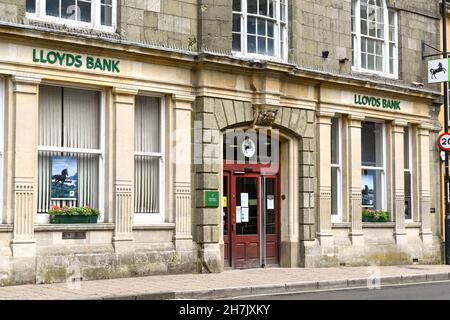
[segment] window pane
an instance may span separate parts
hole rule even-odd
[[[91,22],[91,5],[90,1],[82,1],[78,0],[77,5],[78,3],[77,10],[77,19],[78,21],[87,22]]]
[[[135,187],[135,205],[134,207],[135,213],[159,213],[160,209],[159,197],[160,193],[160,159],[155,157],[135,156],[135,179],[134,183]]]
[[[266,234],[275,234],[276,232],[276,209],[275,209],[277,205],[276,200],[276,188],[275,179],[271,179],[270,178],[266,179]],[[274,209],[268,209],[268,202],[272,202],[273,206],[270,207]]]
[[[367,68],[371,70],[375,70],[375,56],[373,55],[369,55],[367,56],[368,58],[368,63]]]
[[[254,178],[236,177],[236,206],[241,208],[242,194],[247,194],[248,202],[248,208],[246,213],[241,211],[241,218],[240,223],[237,218],[236,229],[236,234],[241,235],[254,235],[258,234],[258,178]],[[235,214],[238,215],[238,212]]]
[[[381,123],[367,122],[363,122],[361,132],[361,145],[362,161],[362,165],[365,166],[383,167],[383,131]]]
[[[360,21],[361,27],[360,25],[361,29],[361,33],[362,35],[366,35],[368,34],[367,25],[367,20],[365,20],[361,19],[361,23]]]
[[[275,10],[276,0],[269,0],[269,16],[273,18],[275,17]]]
[[[253,14],[257,14],[257,0],[248,0],[247,3],[247,12]]]
[[[270,21],[268,21],[267,24],[267,34],[268,36],[273,38],[274,36],[274,23]]]
[[[160,99],[152,97],[139,96],[136,98],[135,117],[135,152],[155,152],[161,152],[160,140],[161,128]]]
[[[36,11],[36,0],[26,0],[26,12],[33,13],[37,12]]]
[[[341,136],[340,138],[339,125],[339,119],[337,118],[332,118],[331,121],[331,163],[334,164],[339,164],[339,147]]]
[[[339,197],[338,193],[339,191],[339,168],[333,167],[331,169],[331,206],[332,204],[331,213],[333,215],[338,215],[339,213],[339,201],[338,203]]]
[[[405,170],[410,169],[410,130],[409,126],[408,126],[404,128],[404,168],[407,169]]]
[[[375,70],[382,72],[383,70],[383,64],[382,57],[380,56],[375,56],[376,62],[376,66],[375,64],[376,69]]]
[[[241,51],[241,34],[239,34],[233,33],[232,38],[232,49],[235,51]]]
[[[367,208],[371,208],[377,210],[382,210],[382,172],[378,170],[362,170],[361,183],[362,181],[362,206]]]
[[[46,3],[46,15],[58,17],[60,16],[59,13],[59,0],[47,0]]]
[[[256,53],[256,37],[254,36],[247,36],[247,51],[250,53]]]
[[[404,179],[405,187],[404,185],[405,193],[405,219],[412,219],[412,184],[411,173],[409,172],[405,172],[404,175]]]
[[[102,6],[101,9],[101,25],[108,26],[112,26],[112,7],[110,6]]]
[[[267,35],[266,34],[266,20],[260,19],[258,19],[258,35],[263,36]]]
[[[259,14],[262,15],[267,16],[268,14],[268,5],[267,0],[259,0]]]
[[[241,30],[241,15],[235,14],[233,16],[233,32],[240,32]]]
[[[274,56],[275,54],[274,44],[274,40],[272,39],[268,39],[268,46],[267,50],[269,55]]]
[[[76,15],[77,7],[75,4],[75,0],[61,0],[61,18],[67,19],[74,20],[76,19]]]
[[[264,37],[258,37],[258,53],[261,54],[266,54],[266,38]]]
[[[247,32],[250,34],[256,34],[256,18],[248,17],[247,20]]]
[[[233,0],[233,11],[239,11],[240,13],[241,9],[241,0]]]

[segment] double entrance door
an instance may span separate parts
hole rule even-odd
[[[278,175],[268,176],[253,172],[231,171],[224,171],[223,184],[224,259],[225,267],[244,268],[264,267],[268,265],[279,265],[279,187]]]

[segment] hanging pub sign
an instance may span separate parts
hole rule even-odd
[[[51,200],[77,200],[78,181],[77,162],[77,157],[57,156],[59,157],[52,157],[51,184]]]

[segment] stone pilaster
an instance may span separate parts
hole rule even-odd
[[[23,76],[14,76],[12,80],[13,82],[13,100],[14,116],[12,133],[14,136],[14,159],[15,163],[13,171],[13,195],[14,222],[12,245],[13,256],[18,257],[33,257],[36,253],[36,243],[34,235],[34,223],[36,216],[36,205],[37,162],[38,124],[39,120],[38,111],[39,101],[38,96],[40,79],[32,78]]]
[[[350,235],[353,245],[358,246],[362,246],[364,243],[364,236],[362,228],[362,205],[361,182],[361,130],[362,126],[361,122],[365,119],[362,115],[349,115],[348,120],[348,143],[349,149],[348,160],[349,176],[348,174],[350,191],[349,189],[350,202],[349,202],[351,218],[351,230]]]
[[[132,228],[133,224],[134,202],[133,198],[134,164],[134,148],[135,144],[134,137],[135,130],[134,129],[134,115],[135,97],[138,90],[127,88],[113,88],[112,93],[113,93],[114,135],[114,144],[113,151],[115,160],[114,165],[114,215],[115,227],[113,241],[113,245],[117,253],[133,251],[133,235]]]
[[[191,144],[191,130],[192,104],[195,97],[174,95],[173,100],[174,107],[173,110],[173,126],[175,135],[172,140],[172,156],[174,191],[173,197],[174,201],[174,213],[176,228],[174,238],[176,251],[192,251],[191,207],[191,161],[192,157]]]
[[[408,124],[404,121],[400,120],[395,120],[392,124],[393,131],[392,132],[392,154],[394,159],[393,168],[394,199],[394,210],[393,215],[395,218],[395,225],[394,236],[398,245],[403,246],[407,245],[407,240],[405,226],[405,201],[404,178],[404,127]]]
[[[318,128],[317,126],[319,144],[318,148],[319,150],[317,154],[318,166],[317,170],[318,188],[319,199],[318,204],[318,225],[317,236],[322,246],[330,247],[333,246],[333,240],[331,214],[331,152],[330,148],[331,126],[331,118],[335,115],[332,113],[318,112]]]
[[[419,130],[418,152],[419,170],[419,207],[421,227],[420,234],[423,244],[424,245],[428,246],[432,244],[431,218],[430,213],[431,192],[430,177],[430,165],[429,161],[430,145],[430,131],[433,127],[425,123],[420,125]]]

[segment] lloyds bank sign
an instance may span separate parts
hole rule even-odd
[[[367,106],[370,107],[387,109],[396,110],[401,110],[401,103],[399,100],[395,100],[377,97],[355,94],[354,97],[354,103],[357,105]]]
[[[114,73],[120,73],[119,65],[121,60],[116,60],[96,57],[88,55],[83,58],[82,55],[64,52],[53,50],[33,49],[33,62],[44,64],[56,65],[75,68],[79,69],[84,67],[89,70],[95,70]]]

